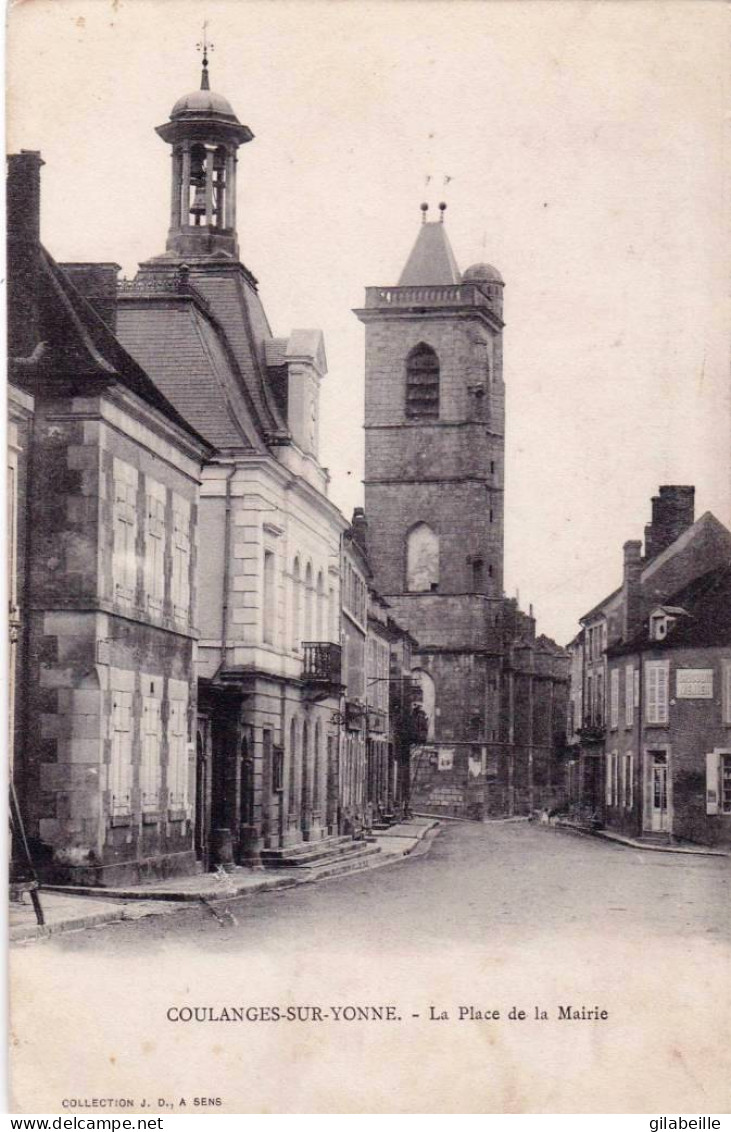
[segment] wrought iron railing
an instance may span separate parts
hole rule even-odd
[[[303,679],[307,684],[334,686],[341,684],[342,664],[342,651],[340,645],[328,642],[304,642],[303,647],[304,658],[303,663]]]

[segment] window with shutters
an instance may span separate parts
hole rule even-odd
[[[619,797],[619,758],[618,754],[615,750],[607,755],[606,766],[606,805],[614,807],[618,805]]]
[[[720,772],[720,793],[721,811],[726,814],[731,814],[731,753],[720,754],[719,764]]]
[[[113,552],[112,571],[114,591],[115,596],[125,602],[132,602],[136,595],[137,571],[137,498],[138,476],[137,469],[118,458],[114,458],[113,473],[114,510],[113,515]]]
[[[160,807],[161,777],[161,763],[160,759],[161,741],[161,723],[160,700],[152,696],[143,697],[140,776],[141,805],[143,812],[157,811]]]
[[[610,729],[618,729],[619,719],[619,669],[616,668],[611,671],[610,682]]]
[[[111,812],[113,816],[131,814],[132,758],[132,693],[128,691],[116,691],[112,691],[112,741],[110,775],[111,803]]]
[[[631,810],[633,806],[633,758],[632,754],[624,754],[622,757],[622,801],[625,809]]]
[[[722,674],[722,719],[725,724],[731,725],[731,659],[721,661]]]
[[[648,661],[645,665],[646,711],[646,720],[648,724],[667,724],[668,717],[669,661]]]
[[[154,612],[162,612],[164,599],[165,581],[164,570],[165,532],[165,513],[166,491],[165,486],[148,478],[146,482],[145,539],[144,549],[145,583],[146,602],[148,609]]]
[[[634,714],[634,679],[635,671],[632,665],[627,665],[625,669],[625,726],[630,728],[633,724]]]
[[[190,503],[174,493],[173,498],[173,548],[172,591],[173,613],[176,618],[188,623],[190,615]]]
[[[168,749],[168,804],[170,809],[177,811],[188,809],[188,769],[187,746],[187,701],[182,699],[171,699],[168,704],[168,720],[167,727]]]
[[[405,409],[407,417],[419,419],[437,419],[439,415],[439,395],[440,373],[438,358],[434,350],[424,343],[420,343],[409,353],[406,363],[406,400]]]

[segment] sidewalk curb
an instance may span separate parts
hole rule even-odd
[[[87,916],[81,916],[71,920],[60,921],[56,924],[34,925],[23,925],[9,930],[9,942],[13,943],[45,938],[56,935],[123,919],[123,905],[117,911],[97,913]]]
[[[573,824],[564,822],[555,822],[544,827],[566,833],[592,838],[596,838],[625,847],[643,851],[677,854],[694,857],[707,856],[730,859],[731,853],[721,850],[698,848],[688,848],[679,846],[644,843],[634,839],[602,830],[589,830]],[[539,828],[541,823],[535,823]]]
[[[226,901],[237,901],[266,891],[298,887],[368,871],[397,863],[407,857],[424,855],[431,849],[431,844],[440,831],[440,823],[434,819],[434,823],[414,838],[414,844],[397,854],[392,853],[362,858],[360,862],[344,862],[352,867],[337,869],[337,861],[329,867],[323,864],[320,874],[262,877],[259,883],[236,886],[231,890],[214,890],[209,893],[194,892],[178,893],[166,892],[146,893],[130,890],[109,890],[73,888],[69,886],[47,886],[46,891],[87,897],[96,899],[119,900],[120,904],[118,910],[96,913],[42,926],[22,925],[9,931],[9,943],[24,942],[92,927],[106,923],[121,922],[132,917],[125,917],[126,902],[153,901],[167,905],[163,914],[172,914],[191,905],[217,905]]]

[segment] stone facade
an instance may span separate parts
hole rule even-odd
[[[37,224],[27,222],[28,202],[38,202],[40,162],[36,154],[11,157],[9,319],[14,328],[34,326],[38,341],[11,338],[10,371],[14,381],[34,398],[33,426],[23,439],[31,472],[17,502],[28,537],[18,541],[19,577],[25,576],[22,674],[16,704],[17,730],[14,775],[29,844],[42,880],[93,885],[124,883],[194,867],[190,744],[195,706],[196,535],[200,465],[209,448],[158,393],[146,375],[122,349],[109,326],[39,245]]]
[[[429,742],[416,753],[412,776],[412,804],[432,811],[472,817],[525,810],[535,802],[533,764],[538,701],[535,625],[527,635],[503,593],[505,387],[503,381],[502,279],[496,269],[481,263],[459,274],[443,223],[424,223],[398,287],[368,287],[365,307],[355,312],[366,327],[365,500],[369,523],[368,552],[378,587],[397,619],[420,642],[413,664],[431,711]],[[551,696],[565,696],[567,675],[556,645],[555,663],[548,678]],[[553,741],[541,732],[540,747]]]

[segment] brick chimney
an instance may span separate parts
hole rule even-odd
[[[639,539],[625,542],[623,549],[624,553],[623,580],[622,591],[622,640],[627,641],[639,630],[641,622],[641,575],[643,567],[642,550],[642,543]]]
[[[38,278],[40,259],[40,172],[43,162],[39,152],[23,150],[8,157],[6,201],[7,220],[8,324],[8,352],[10,357],[28,357],[40,342],[38,303]]]
[[[77,290],[106,324],[112,332],[116,332],[117,306],[117,277],[121,267],[117,263],[63,263],[59,265]]]
[[[356,507],[353,512],[352,522],[351,524],[354,542],[358,545],[365,554],[367,554],[367,534],[368,524],[363,507]]]
[[[659,495],[652,498],[652,522],[645,527],[645,559],[646,563],[655,558],[694,523],[694,486],[664,485],[659,487]]]

